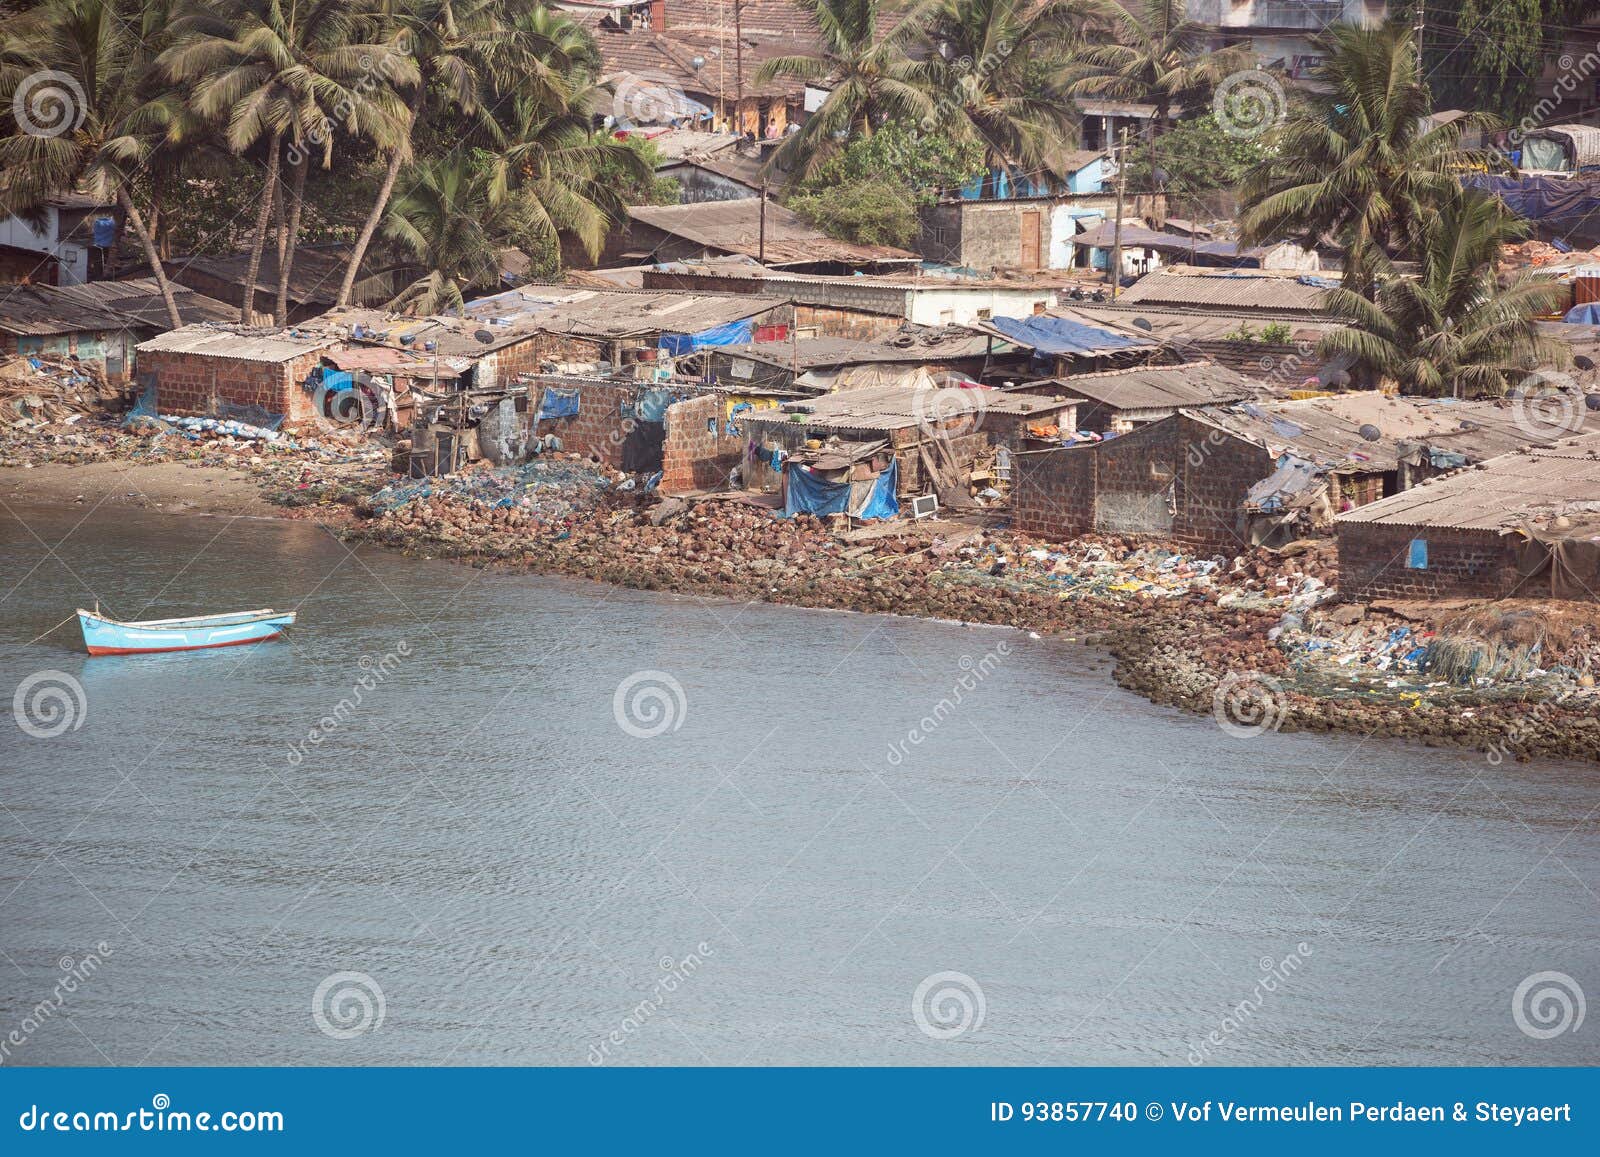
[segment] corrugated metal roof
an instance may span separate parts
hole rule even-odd
[[[1184,413],[1267,448],[1272,454],[1291,453],[1325,468],[1350,472],[1384,472],[1397,469],[1400,459],[1417,447],[1462,454],[1470,461],[1481,461],[1519,446],[1551,443],[1569,436],[1577,430],[1556,431],[1540,437],[1508,402],[1394,397],[1367,390],[1321,398],[1249,404]],[[1361,427],[1371,425],[1380,433],[1375,441],[1362,437]],[[1072,379],[1073,387],[1087,393]]]
[[[782,409],[759,411],[742,415],[741,422],[761,424],[790,423],[792,414],[803,413],[807,425],[831,429],[889,431],[969,417],[979,423],[985,413],[1046,417],[1078,403],[1079,399],[1068,397],[1048,398],[987,389],[966,389],[955,387],[928,388],[887,385],[845,390],[815,398],[783,404]]]
[[[1302,279],[1305,275],[1278,275],[1257,271],[1183,271],[1158,270],[1147,274],[1119,294],[1118,303],[1125,306],[1139,304],[1242,309],[1286,313],[1325,314],[1321,301],[1327,290],[1326,278],[1321,286]],[[1170,238],[1182,245],[1183,239]]]
[[[315,335],[297,331],[222,326],[207,323],[185,326],[142,343],[136,348],[140,353],[155,352],[190,353],[206,356],[267,363],[283,362],[306,353],[328,348],[338,344],[339,338],[329,335]]]
[[[713,249],[759,257],[762,253],[761,198],[753,197],[733,200],[666,206],[639,206],[628,209],[631,220]],[[895,247],[861,245],[832,238],[806,223],[792,211],[769,200],[766,210],[764,261],[770,266],[824,262],[852,264],[880,262],[917,262],[916,255]]]
[[[1055,379],[1065,390],[1124,413],[1171,411],[1184,407],[1209,406],[1253,397],[1260,393],[1260,387],[1235,371],[1209,363],[1200,362],[1168,366],[1145,366]]]
[[[991,339],[966,327],[948,326],[943,327],[908,327],[893,337],[870,341],[831,336],[723,347],[717,352],[786,368],[817,369],[876,363],[908,364],[949,361],[984,357]]]
[[[0,330],[20,336],[44,336],[85,332],[118,331],[128,329],[166,329],[171,325],[154,277],[122,281],[100,281],[71,286],[27,285],[6,286],[0,292]],[[225,320],[236,315],[234,308],[184,287],[173,285],[174,295],[182,319],[187,323]]]
[[[1600,512],[1600,434],[1592,434],[1547,447],[1518,451],[1495,457],[1475,467],[1430,480],[1401,493],[1337,516],[1340,523],[1499,531],[1545,522],[1556,516]]]

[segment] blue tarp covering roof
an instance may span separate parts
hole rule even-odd
[[[1563,319],[1566,323],[1586,325],[1600,325],[1600,302],[1589,302],[1575,307],[1566,313]]]
[[[1464,179],[1463,186],[1485,191],[1499,198],[1506,207],[1551,232],[1559,234],[1577,233],[1590,237],[1600,234],[1600,180],[1579,178],[1565,179],[1553,177],[1513,177],[1477,173]]]
[[[754,323],[752,319],[743,319],[692,334],[662,334],[659,347],[669,356],[679,356],[701,348],[750,344],[754,339]]]
[[[989,322],[990,326],[1021,346],[1031,348],[1039,353],[1084,356],[1152,346],[1154,342],[1117,333],[1072,320],[1044,315],[1022,318],[995,317]]]

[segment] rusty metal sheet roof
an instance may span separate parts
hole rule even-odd
[[[965,389],[957,387],[914,387],[887,385],[845,390],[810,399],[786,403],[778,410],[758,411],[741,416],[741,422],[759,424],[787,424],[794,414],[802,414],[807,425],[822,428],[873,431],[890,431],[966,417],[979,424],[986,413],[1046,418],[1077,403],[1073,398],[1045,398],[990,389]]]
[[[1068,391],[1121,412],[1164,410],[1215,405],[1256,397],[1262,388],[1234,370],[1204,361],[1175,365],[1146,366],[1069,376],[1056,380]]]
[[[0,292],[0,330],[20,336],[43,336],[84,332],[117,331],[129,329],[169,329],[170,323],[154,277],[123,281],[103,281],[71,286],[27,285],[6,286]],[[187,323],[228,320],[237,314],[234,308],[181,286],[172,286],[181,317]]]
[[[1275,313],[1326,314],[1321,301],[1328,288],[1327,279],[1307,280],[1307,274],[1279,275],[1264,271],[1218,270],[1186,270],[1182,272],[1157,270],[1147,274],[1119,294],[1118,305],[1142,304],[1256,310]]]
[[[1549,446],[1511,452],[1466,469],[1429,480],[1404,492],[1337,516],[1340,524],[1371,524],[1423,528],[1505,531],[1557,517],[1600,513],[1600,434],[1591,434]]]
[[[753,197],[726,201],[664,206],[639,206],[628,209],[631,220],[713,249],[756,257],[762,256],[761,198]],[[914,253],[888,246],[861,245],[832,238],[806,223],[792,211],[769,200],[766,210],[764,258],[769,267],[827,261],[851,264],[882,262],[911,262],[919,260]]]

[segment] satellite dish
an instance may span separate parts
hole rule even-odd
[[[1132,320],[1132,325],[1147,332],[1153,332],[1153,326],[1150,321],[1142,317],[1139,317]]]
[[[1592,393],[1585,396],[1585,405],[1589,410],[1600,411],[1600,393]]]
[[[494,340],[494,334],[489,329],[478,329],[474,335],[475,339],[481,343],[488,344]]]
[[[1589,357],[1585,355],[1578,355],[1574,357],[1574,365],[1581,370],[1592,370],[1596,368],[1596,363]]]
[[[703,68],[706,62],[704,56],[700,55],[696,55],[691,58],[691,66],[697,71]]]
[[[1375,442],[1380,440],[1382,436],[1381,430],[1375,425],[1368,423],[1361,426],[1358,432],[1363,439],[1369,442]]]

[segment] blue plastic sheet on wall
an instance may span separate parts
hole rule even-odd
[[[676,400],[674,392],[669,389],[647,389],[641,391],[636,401],[636,417],[641,420],[656,422],[665,420],[666,411]]]
[[[546,387],[542,395],[538,419],[576,416],[579,412],[579,390],[575,388]]]
[[[1412,539],[1409,544],[1406,567],[1409,569],[1428,569],[1428,545],[1426,539]]]
[[[1595,325],[1600,325],[1600,302],[1589,302],[1575,307],[1567,312],[1563,318],[1564,322],[1572,324]]]
[[[115,217],[107,216],[100,216],[94,219],[92,230],[92,245],[97,248],[111,248],[115,246],[117,229]]]

